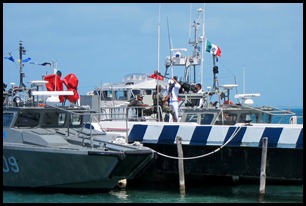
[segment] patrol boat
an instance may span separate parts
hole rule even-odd
[[[267,152],[265,169],[267,182],[286,182],[303,184],[303,130],[302,117],[290,111],[270,106],[254,106],[254,98],[260,97],[260,93],[240,94],[234,94],[235,101],[231,97],[231,91],[239,86],[235,83],[231,84],[221,84],[217,77],[219,70],[217,63],[219,54],[217,46],[212,46],[207,40],[204,34],[198,37],[199,31],[203,31],[203,8],[198,10],[198,17],[193,24],[195,40],[189,42],[193,47],[192,55],[188,56],[184,54],[187,49],[171,49],[171,56],[166,58],[166,74],[168,69],[175,71],[175,67],[184,67],[185,72],[181,82],[182,90],[179,95],[180,99],[180,115],[179,122],[169,123],[138,122],[133,124],[129,133],[129,141],[139,141],[158,152],[157,162],[135,179],[158,181],[179,181],[179,160],[183,158],[183,169],[187,184],[191,182],[195,183],[206,184],[211,180],[224,182],[225,178],[231,182],[248,181],[254,181],[258,183],[263,173],[262,162],[263,141],[267,140]],[[212,70],[213,74],[213,84],[208,91],[197,93],[192,92],[192,86],[197,82],[191,80],[192,70],[196,75],[196,68],[201,65],[204,49],[210,48],[213,60]],[[181,144],[183,156],[179,158],[178,144]],[[202,105],[198,105],[202,99]]]
[[[179,106],[179,121],[174,123],[143,120],[135,121],[129,121],[127,134],[130,142],[138,141],[158,152],[157,161],[135,177],[132,181],[163,181],[167,182],[171,180],[178,181],[179,177],[177,140],[180,136],[184,158],[184,172],[187,182],[193,181],[204,184],[214,177],[221,179],[225,178],[233,181],[242,180],[259,180],[261,172],[261,162],[263,139],[267,138],[268,142],[267,148],[268,152],[266,170],[267,181],[294,182],[302,183],[303,179],[303,125],[301,124],[302,116],[297,116],[294,112],[270,106],[254,106],[254,98],[260,98],[260,93],[240,94],[234,94],[235,102],[231,97],[231,91],[239,86],[235,83],[231,84],[221,84],[217,77],[219,70],[217,63],[218,57],[216,53],[212,52],[213,63],[212,67],[213,75],[213,85],[210,90],[201,93],[193,93],[195,81],[191,81],[191,71],[195,71],[196,67],[201,65],[202,60],[200,47],[204,45],[204,35],[198,36],[202,19],[203,9],[197,9],[199,16],[193,26],[195,34],[195,40],[188,42],[193,45],[193,51],[191,57],[184,54],[187,49],[171,49],[171,56],[167,57],[165,63],[166,69],[164,77],[166,78],[168,69],[175,71],[175,67],[185,67],[185,73],[180,82],[182,89],[179,95],[180,99]],[[114,118],[108,119],[101,109],[102,122],[108,123],[112,130],[119,130],[125,126],[124,121]],[[124,115],[129,108],[122,106],[112,109],[117,112],[120,108]],[[200,99],[204,103],[199,107]]]
[[[61,105],[58,101],[58,95],[73,95],[72,91],[46,91],[40,90],[49,82],[44,80],[31,81],[31,88],[24,87],[21,73],[20,86],[11,88],[3,92],[3,188],[31,189],[63,191],[100,191],[102,192],[111,190],[118,186],[122,180],[132,179],[140,170],[155,158],[155,151],[136,142],[128,144],[125,136],[118,133],[111,133],[93,130],[91,125],[96,121],[97,113],[72,103],[69,105]]]

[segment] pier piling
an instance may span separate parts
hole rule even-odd
[[[179,159],[178,161],[179,177],[180,193],[181,195],[185,195],[185,187],[184,170],[183,157],[183,153],[181,141],[182,139],[181,137],[177,136],[176,139],[178,155]]]
[[[266,180],[266,167],[267,151],[267,147],[268,139],[269,138],[265,137],[261,140],[263,141],[262,146],[262,151],[261,166],[260,181],[259,196],[259,200],[260,202],[264,201],[265,190]]]

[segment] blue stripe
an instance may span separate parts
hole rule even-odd
[[[276,148],[282,131],[284,129],[282,128],[265,128],[264,132],[263,133],[259,143],[259,147],[262,147],[262,141],[263,137],[267,137],[268,139],[268,147],[271,147]]]
[[[190,141],[190,145],[205,145],[207,144],[207,140],[209,136],[210,132],[212,128],[211,126],[196,126]]]
[[[228,146],[240,146],[244,135],[246,131],[246,127],[241,127],[239,130],[239,131],[235,136],[227,145]],[[224,141],[223,144],[227,142],[228,140],[232,135],[236,129],[238,127],[230,127],[228,131]]]
[[[128,137],[129,141],[143,141],[144,136],[147,128],[149,126],[147,125],[137,125],[135,124],[132,128],[132,130],[130,132]]]
[[[296,148],[302,148],[303,150],[303,128],[302,128],[299,135],[298,139],[296,143]]]
[[[157,143],[159,144],[164,143],[169,143],[173,144],[175,141],[176,135],[177,137],[177,132],[179,128],[179,126],[177,125],[167,125],[165,126],[164,126],[160,135]]]
[[[256,142],[252,141],[242,142],[248,128],[249,130],[251,126],[249,127],[241,127],[239,131],[227,146],[235,146],[239,147],[242,143],[249,145],[249,143],[252,143],[253,147],[262,147],[262,138],[267,136],[268,140],[268,147],[277,148],[283,128],[281,127],[268,127],[264,129],[261,137],[259,142],[256,137]],[[213,126],[197,126],[195,127],[181,127],[183,133],[190,132],[190,140],[189,145],[207,145],[210,135]],[[165,125],[160,129],[162,129],[160,134],[156,133],[152,140],[149,141],[155,141],[155,144],[174,144],[177,135],[180,128],[180,125]],[[137,125],[135,124],[131,129],[129,136],[129,142],[138,141],[143,142],[145,135],[148,125],[141,124]],[[303,129],[302,127],[295,144],[294,141],[292,147],[299,148],[303,148]],[[228,128],[228,130],[224,138],[223,143],[224,144],[229,140],[237,127],[233,126]],[[7,136],[3,133],[4,138]]]
[[[7,134],[4,130],[3,132],[3,138],[6,138],[7,136]]]

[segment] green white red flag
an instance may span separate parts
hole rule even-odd
[[[218,56],[221,57],[221,50],[218,46],[213,44],[207,40],[206,47],[206,51],[210,53]]]

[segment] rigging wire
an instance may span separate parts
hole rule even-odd
[[[232,135],[227,141],[227,142],[222,145],[218,148],[214,150],[211,152],[201,155],[193,157],[183,157],[183,158],[171,156],[161,153],[156,151],[157,153],[158,154],[165,157],[173,159],[179,159],[177,160],[181,159],[186,160],[196,159],[208,156],[220,151],[224,146],[225,146],[238,134],[242,127],[241,126],[237,126]]]

